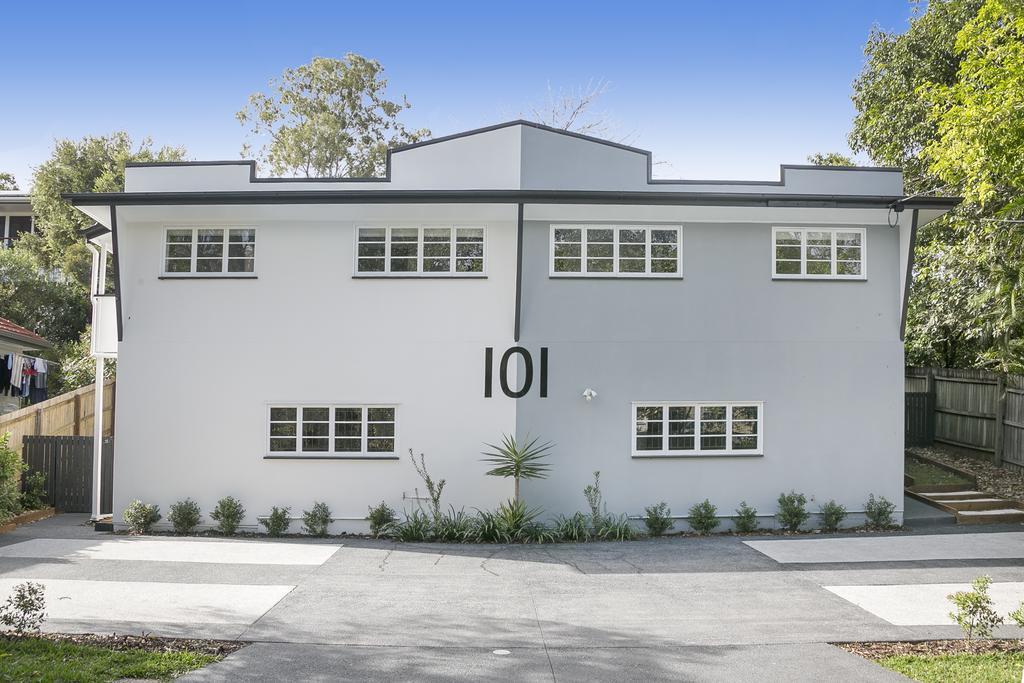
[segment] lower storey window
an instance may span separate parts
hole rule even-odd
[[[724,454],[755,455],[762,453],[762,404],[758,402],[730,403],[674,403],[635,403],[633,409],[633,456],[652,456],[720,455]]]
[[[331,454],[383,456],[394,455],[396,447],[396,410],[394,406],[325,405],[303,406],[286,406],[269,407],[269,453],[278,455],[299,454],[327,455]]]

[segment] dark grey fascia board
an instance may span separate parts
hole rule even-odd
[[[141,192],[109,193],[66,193],[61,196],[76,206],[105,205],[130,206],[151,205],[340,204],[459,203],[677,205],[779,207],[862,208],[952,208],[961,202],[959,198],[913,197],[874,195],[835,195],[807,194],[627,191],[495,190],[300,190],[292,191]]]
[[[93,225],[80,231],[80,234],[87,240],[91,240],[104,235],[110,233],[110,229],[98,223],[94,223]]]

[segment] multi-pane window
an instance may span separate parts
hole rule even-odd
[[[636,225],[569,225],[551,226],[551,276],[611,277],[681,277],[681,230],[678,226]]]
[[[437,276],[479,276],[484,274],[484,256],[485,232],[483,227],[463,226],[437,226],[405,227],[394,226],[390,227],[358,227],[357,235],[356,273],[364,275]]]
[[[638,403],[633,405],[633,454],[637,456],[739,455],[761,455],[762,406],[760,402],[744,403]]]
[[[864,259],[865,229],[832,229],[777,227],[773,229],[773,277],[780,278],[862,279],[866,276]]]
[[[344,455],[393,456],[396,451],[396,408],[392,406],[317,405],[313,406],[272,406],[269,410],[269,453],[273,455],[305,454],[320,455],[340,454]]]
[[[215,275],[242,275],[255,273],[255,228],[197,228],[168,228],[165,233],[164,254],[164,272],[169,275],[184,274]]]

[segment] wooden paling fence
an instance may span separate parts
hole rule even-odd
[[[929,436],[936,442],[992,453],[994,463],[1024,467],[1024,376],[1003,374],[980,370],[907,367],[905,383],[907,398],[907,445],[929,441]]]
[[[10,446],[21,453],[24,436],[89,436],[93,435],[95,385],[89,385],[13,412],[0,415],[0,434],[10,433]],[[103,435],[108,436],[114,433],[115,380],[107,380],[104,385]]]

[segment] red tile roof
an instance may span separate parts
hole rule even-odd
[[[0,318],[0,338],[3,338],[26,344],[30,348],[48,348],[52,345],[41,336],[30,330],[14,323],[4,318]]]

